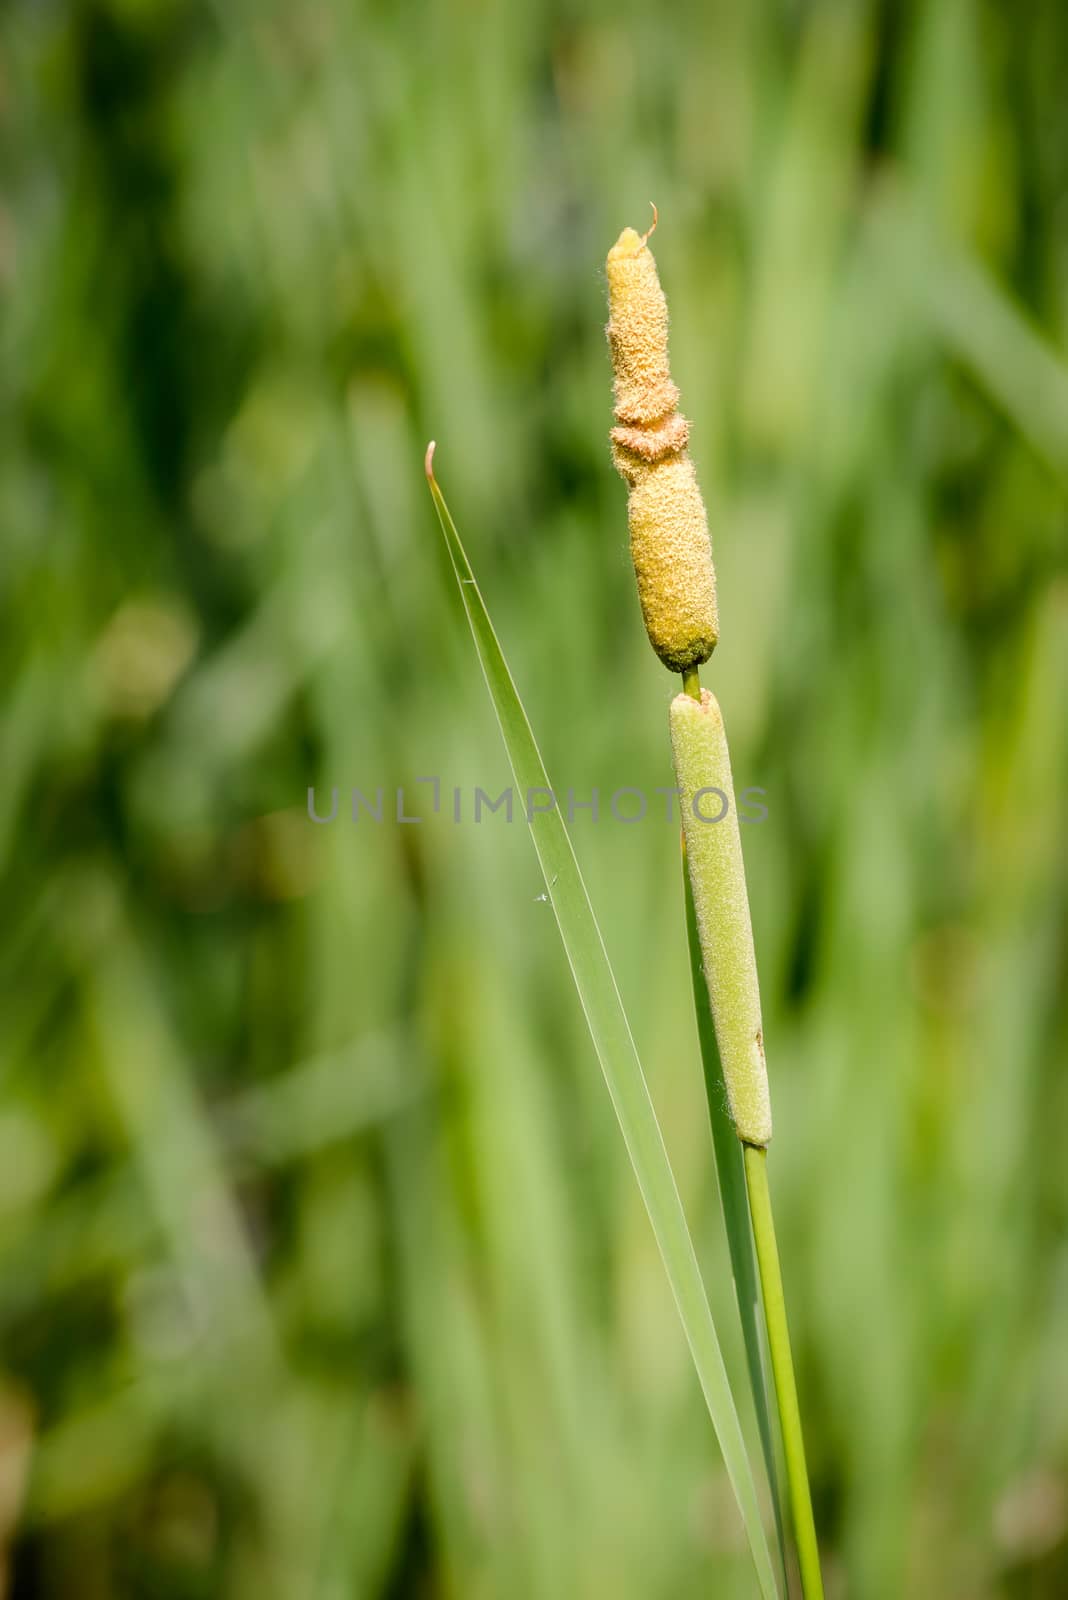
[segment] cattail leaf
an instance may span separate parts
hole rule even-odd
[[[678,1189],[605,946],[562,816],[556,807],[531,816],[530,830],[572,974],[669,1281],[740,1512],[764,1600],[780,1595],[751,1467],[719,1341]],[[515,783],[521,791],[551,787],[528,719],[456,529],[432,472],[433,445],[429,446],[426,465],[429,484],[483,672],[505,744]]]

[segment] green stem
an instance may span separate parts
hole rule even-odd
[[[704,972],[684,835],[682,839],[684,894],[695,1009],[718,1183],[750,1381],[770,1491],[782,1571],[784,1595],[788,1595],[786,1544],[783,1504],[780,1489],[760,1333],[760,1295],[744,1169],[743,1149],[730,1116]]]
[[[765,1321],[781,1429],[788,1487],[804,1600],[824,1600],[818,1548],[806,1463],[799,1405],[791,1351],[784,1296],[767,1173],[767,1149],[747,1144],[743,1146],[746,1181],[763,1298]]]
[[[682,674],[683,690],[695,700],[701,701],[701,688],[699,667],[695,665],[684,670]]]

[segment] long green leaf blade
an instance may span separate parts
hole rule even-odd
[[[650,1219],[742,1517],[764,1600],[777,1600],[778,1589],[745,1443],[690,1232],[656,1115],[596,918],[561,813],[556,809],[528,814],[531,834],[578,993],[642,1196]],[[552,790],[532,730],[458,534],[432,471],[433,443],[427,450],[427,477],[481,665],[519,791]]]

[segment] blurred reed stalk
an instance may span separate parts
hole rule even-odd
[[[727,741],[718,702],[700,683],[700,667],[712,655],[719,633],[715,578],[705,510],[688,450],[689,424],[677,410],[679,395],[669,373],[667,307],[647,238],[627,227],[607,256],[610,314],[607,332],[613,361],[615,425],[611,433],[613,461],[627,484],[630,544],[646,631],[657,655],[670,670],[682,673],[683,690],[670,706],[670,733],[681,808],[694,929],[719,1058],[710,1070],[706,1049],[706,1079],[714,1132],[721,1112],[716,1100],[723,1092],[740,1149],[781,1433],[791,1515],[804,1600],[822,1600],[823,1590],[767,1171],[767,1150],[772,1124],[754,946]],[[745,1259],[752,1246],[738,1237],[737,1162],[725,1162],[719,1140],[717,1165],[757,1412],[777,1515],[777,1487],[754,1323],[746,1315]]]

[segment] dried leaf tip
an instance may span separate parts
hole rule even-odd
[[[608,270],[611,275],[614,263],[618,263],[620,259],[636,254],[646,246],[648,240],[656,230],[658,223],[658,209],[654,201],[650,203],[653,214],[653,220],[646,232],[640,235],[631,227],[625,228],[609,253],[608,260]]]

